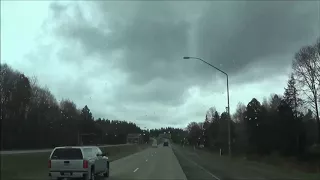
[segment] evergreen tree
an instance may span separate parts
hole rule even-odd
[[[298,91],[296,87],[297,83],[295,78],[293,74],[291,74],[290,79],[289,79],[287,84],[287,88],[285,88],[284,97],[284,99],[291,108],[293,109],[295,117],[297,118],[298,116],[298,107],[301,105],[302,101],[299,97]]]

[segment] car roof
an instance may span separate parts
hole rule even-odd
[[[97,146],[59,146],[61,147],[56,147],[53,149],[57,149],[70,148],[76,148],[80,149],[87,148],[97,148]]]

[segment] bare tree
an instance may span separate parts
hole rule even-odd
[[[244,114],[246,110],[246,106],[242,103],[240,101],[237,105],[236,111],[233,116],[233,118],[235,121],[236,122],[243,122],[244,118]]]
[[[215,112],[216,112],[216,108],[214,107],[210,107],[208,111],[207,112],[206,116],[208,117],[208,121],[211,122],[213,121]]]
[[[201,134],[201,126],[200,128],[199,123],[195,122],[192,122],[188,124],[187,129],[189,137],[189,139],[188,137],[190,143],[194,145],[196,144],[198,139],[200,138]]]
[[[318,143],[320,143],[320,129],[319,112],[318,105],[319,99],[320,77],[320,70],[319,47],[318,43],[314,44],[316,45],[306,46],[302,48],[295,54],[295,58],[293,62],[293,68],[295,77],[296,75],[297,81],[301,87],[300,91],[302,91],[307,98],[306,102],[310,103],[315,113],[317,121],[318,129]]]
[[[318,85],[320,85],[320,38],[318,38],[318,39],[315,45],[314,44],[315,54],[315,61],[317,62],[316,65],[316,70],[317,74],[316,76]],[[320,102],[320,98],[318,98],[319,103]]]

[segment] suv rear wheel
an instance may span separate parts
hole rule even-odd
[[[90,176],[90,180],[95,180],[95,172],[94,168],[91,168]]]
[[[81,179],[86,180],[90,180],[89,177],[89,175],[87,174]]]
[[[105,177],[109,177],[109,168],[105,173],[103,173],[104,178]]]
[[[106,170],[107,169],[105,173],[103,173],[104,178],[105,177],[109,177],[109,169],[110,171],[109,161],[107,164]]]

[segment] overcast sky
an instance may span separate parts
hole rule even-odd
[[[207,110],[214,105],[220,113],[227,107],[226,76],[198,60],[183,60],[182,56],[194,56],[202,58],[225,71],[229,74],[231,112],[234,112],[238,102],[248,103],[255,96],[259,101],[272,93],[282,94],[291,69],[291,62],[295,52],[302,46],[314,43],[317,37],[320,37],[320,3],[316,1],[285,1],[281,2],[269,1],[232,2],[212,1],[163,2],[157,1],[146,2],[132,1],[107,2],[97,1],[77,2],[23,1],[1,1],[1,63],[6,63],[30,76],[37,76],[40,85],[48,87],[58,100],[68,98],[74,101],[80,109],[87,104],[95,117],[133,121],[143,127],[153,128],[167,126],[184,127],[191,121],[203,121]]]

